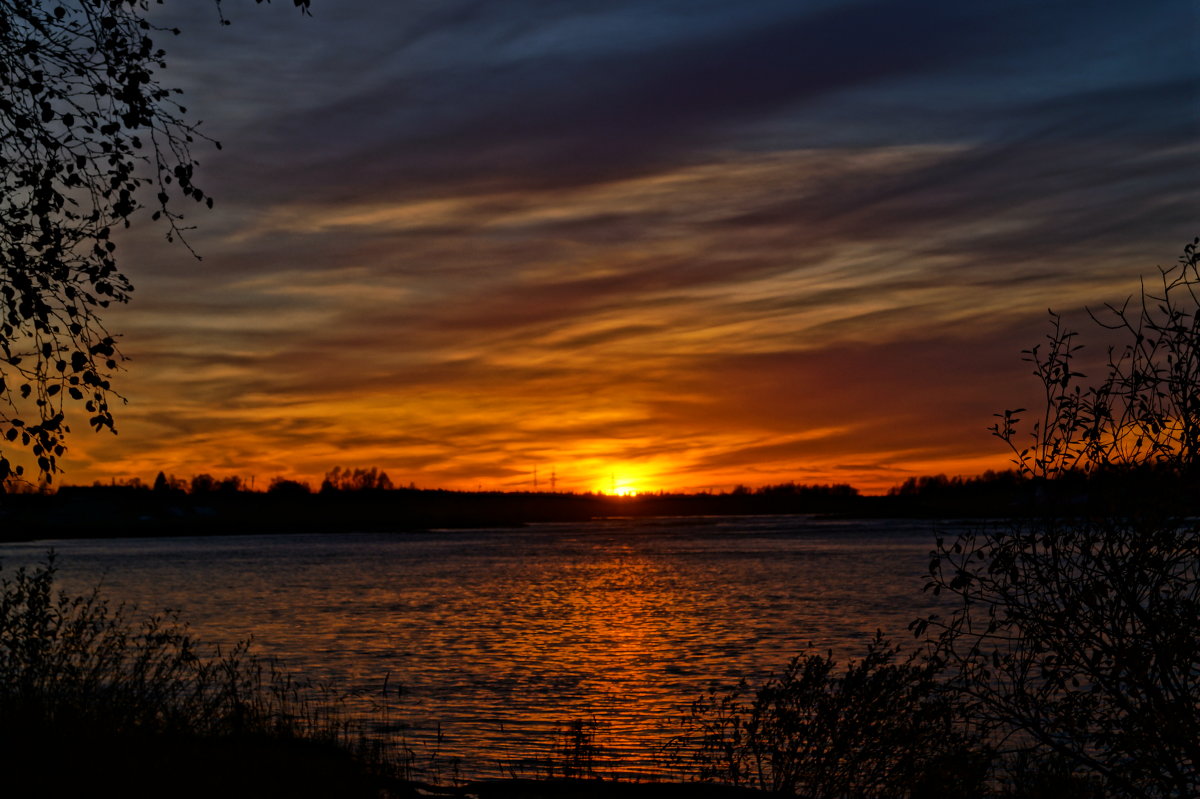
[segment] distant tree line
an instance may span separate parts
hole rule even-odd
[[[728,490],[640,492],[633,497],[644,502],[672,500],[722,503],[723,512],[836,512],[868,516],[980,518],[1035,514],[1050,505],[1083,515],[1110,512],[1119,505],[1151,499],[1175,511],[1195,513],[1200,509],[1200,472],[1168,463],[1113,464],[1103,468],[1062,470],[1052,475],[1033,475],[1016,470],[987,471],[977,476],[926,475],[910,477],[881,496],[866,496],[849,484],[805,484],[792,481],[755,487],[738,484]],[[530,497],[609,497],[595,492],[468,491],[418,488],[413,482],[399,486],[379,467],[333,467],[315,488],[305,481],[275,475],[263,485],[238,475],[214,476],[205,472],[185,479],[161,471],[148,483],[137,477],[96,482],[87,490],[144,493],[160,497],[212,497],[254,493],[277,497],[390,495],[425,491],[461,495],[521,494]],[[0,483],[0,494],[41,493],[44,489],[14,477]],[[64,486],[73,492],[79,487]]]
[[[1200,507],[1200,471],[1170,463],[1147,463],[1143,464],[1113,464],[1104,468],[1063,470],[1052,475],[1035,475],[1014,470],[992,471],[973,477],[939,475],[912,477],[887,492],[892,510],[938,510],[969,516],[989,516],[1040,513],[1051,507],[1060,513],[1069,512],[1082,516],[1118,512],[1122,507],[1150,502],[1178,513],[1195,513]]]
[[[337,466],[326,472],[315,492],[309,482],[278,476],[272,477],[264,490],[267,494],[326,494],[367,492],[420,491],[412,481],[406,486],[397,485],[386,472],[377,467],[363,468],[344,468]],[[204,473],[184,479],[160,470],[149,484],[138,477],[94,481],[91,488],[150,491],[160,494],[198,495],[257,491],[252,482],[238,475],[219,477]],[[637,496],[662,498],[692,496],[717,497],[830,498],[850,499],[862,496],[858,489],[848,484],[801,484],[792,481],[752,488],[740,483],[728,491],[674,492],[670,491],[638,492]],[[40,487],[19,479],[0,480],[0,493],[37,493]],[[441,489],[430,489],[455,493],[500,493],[551,494],[589,496],[609,496],[603,493],[565,491],[547,492],[528,492],[464,491]]]
[[[108,483],[96,480],[92,487],[99,489],[110,488],[139,491],[148,491],[162,495],[190,495],[229,494],[254,491],[253,481],[249,482],[239,475],[219,477],[204,473],[185,479],[159,471],[152,483],[147,484],[137,477],[113,480]],[[377,468],[347,468],[335,467],[325,474],[318,491],[322,494],[369,491],[391,491],[397,488],[387,474]],[[313,493],[312,487],[304,481],[274,476],[267,485],[264,493],[276,495],[308,495]],[[35,490],[32,485],[9,481],[0,485],[0,494],[6,490],[14,493]]]
[[[745,486],[740,484],[734,487],[730,494],[737,496],[744,496],[749,495],[767,497],[839,498],[843,499],[860,497],[858,489],[848,484],[819,484],[815,485],[799,484],[793,482],[784,483],[762,486],[752,490]]]

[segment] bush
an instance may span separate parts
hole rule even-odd
[[[74,596],[54,590],[55,562],[51,553],[45,564],[0,580],[0,770],[7,790],[36,785],[38,795],[55,795],[110,782],[121,786],[124,795],[240,796],[376,795],[372,780],[381,760],[370,758],[364,744],[339,714],[339,696],[321,686],[294,679],[274,661],[254,656],[245,642],[227,651],[205,649],[172,615],[151,616],[135,623],[123,607],[112,607],[97,591]]]
[[[1023,439],[1019,411],[1005,411],[993,432],[1012,447],[1020,472],[1042,486],[1040,506],[1033,517],[966,533],[950,541],[939,539],[931,561],[929,589],[954,595],[959,603],[949,618],[932,617],[915,625],[918,633],[930,633],[936,659],[954,675],[965,715],[989,730],[993,741],[1029,761],[1054,762],[1062,778],[1109,796],[1186,797],[1200,795],[1200,528],[1177,492],[1195,479],[1200,458],[1200,282],[1196,241],[1186,247],[1176,266],[1162,271],[1159,291],[1143,290],[1138,305],[1109,306],[1097,323],[1125,338],[1125,344],[1109,349],[1105,375],[1087,387],[1072,362],[1080,347],[1054,314],[1048,350],[1025,353],[1043,385],[1046,404]]]
[[[1123,344],[1109,347],[1105,375],[1088,387],[1078,381],[1086,376],[1075,370],[1074,358],[1082,347],[1074,342],[1078,334],[1064,327],[1061,318],[1052,312],[1046,351],[1037,346],[1023,353],[1042,385],[1045,403],[1024,437],[1018,426],[1025,409],[1005,411],[991,431],[1013,450],[1017,467],[1023,474],[1038,479],[1055,478],[1077,472],[1092,473],[1146,467],[1194,472],[1200,460],[1200,255],[1200,237],[1185,247],[1175,266],[1160,270],[1157,289],[1147,289],[1144,282],[1136,305],[1129,298],[1119,307],[1107,303],[1100,314],[1091,314],[1098,326],[1125,340]]]
[[[930,670],[912,659],[897,663],[898,649],[887,644],[878,633],[861,661],[852,662],[840,676],[831,655],[796,656],[784,671],[755,687],[743,680],[734,691],[720,695],[715,689],[694,703],[683,721],[685,732],[676,745],[701,779],[820,799],[828,798],[973,797],[979,794],[989,758],[955,723],[953,707]]]
[[[1195,525],[1152,525],[1135,519],[1044,520],[966,533],[950,544],[940,539],[932,568],[933,589],[954,593],[961,603],[948,620],[934,618],[936,657],[955,674],[965,714],[1014,750],[1039,750],[1066,760],[1082,778],[1100,777],[1111,794],[1122,796],[1195,796],[1200,789],[1200,714],[1200,540]]]

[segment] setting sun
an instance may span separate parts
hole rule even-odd
[[[625,497],[634,495],[646,491],[644,479],[635,475],[614,473],[601,481],[594,490],[594,493]]]

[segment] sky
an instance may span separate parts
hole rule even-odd
[[[1191,0],[986,2],[574,0],[314,0],[310,18],[281,1],[224,0],[225,28],[210,4],[167,0],[155,18],[184,32],[169,39],[164,84],[181,87],[189,113],[224,148],[198,146],[198,184],[217,201],[213,211],[187,214],[197,261],[147,219],[136,220],[117,251],[136,288],[131,304],[108,312],[127,360],[114,385],[128,401],[117,409],[118,436],[77,431],[63,465],[67,484],[167,473],[318,480],[331,467],[381,467],[400,485],[493,490],[597,490],[726,490],[737,484],[847,483],[874,494],[918,474],[973,474],[1010,465],[1003,444],[987,432],[996,412],[1037,402],[1037,386],[1020,352],[1044,338],[1049,307],[1088,332],[1084,306],[1121,300],[1200,232],[1200,8]]]

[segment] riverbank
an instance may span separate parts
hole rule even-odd
[[[529,523],[576,522],[615,517],[700,516],[866,513],[879,497],[799,495],[771,497],[751,495],[715,494],[612,496],[599,494],[502,492],[463,492],[410,489],[379,491],[315,493],[277,493],[238,491],[193,494],[171,491],[161,492],[119,486],[111,487],[66,487],[54,494],[0,494],[0,542],[63,538],[152,537],[278,533],[405,532],[435,529],[518,527]]]
[[[61,538],[156,537],[282,533],[405,532],[445,529],[518,527],[538,523],[570,523],[609,518],[761,516],[802,514],[854,519],[975,519],[1012,517],[1035,507],[1035,485],[1007,483],[998,479],[983,483],[929,483],[885,496],[863,496],[849,486],[807,486],[790,484],[724,493],[610,495],[594,493],[526,492],[468,492],[417,488],[310,492],[298,484],[271,491],[217,490],[191,493],[176,489],[157,490],[131,485],[64,487],[53,493],[0,493],[0,543]]]
[[[450,799],[757,799],[770,795],[761,791],[745,788],[707,783],[648,782],[572,779],[509,779],[471,782],[459,787],[444,787],[413,783],[408,786],[417,792],[412,796],[443,797]]]
[[[754,799],[768,795],[752,789],[698,782],[640,782],[569,778],[479,780],[455,785],[437,785],[385,774],[379,763],[358,757],[345,748],[306,739],[232,736],[208,739],[188,737],[123,735],[100,738],[75,736],[63,729],[52,734],[0,735],[4,745],[0,760],[4,774],[0,786],[8,797],[70,797],[104,792],[105,787],[130,799],[170,796],[174,799],[388,799],[682,799]]]

